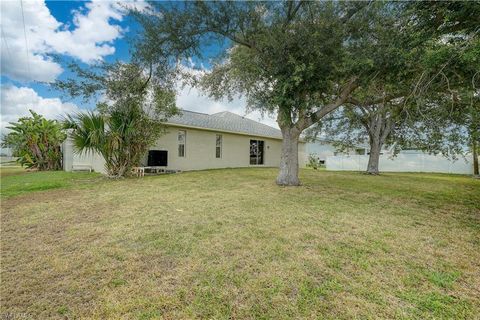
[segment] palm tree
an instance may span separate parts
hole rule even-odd
[[[79,113],[73,116],[69,116],[66,121],[67,127],[73,129],[70,134],[75,148],[78,153],[98,152],[105,159],[106,165],[106,170],[109,177],[114,178],[119,178],[128,174],[132,166],[137,166],[152,141],[152,130],[155,130],[155,125],[151,123],[148,126],[146,122],[153,122],[135,108],[124,108],[126,109],[114,110],[107,115],[99,112],[89,112]]]

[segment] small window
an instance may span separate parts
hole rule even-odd
[[[221,158],[222,156],[222,135],[218,134],[216,136],[216,148],[215,155],[216,153],[216,158]]]
[[[186,137],[186,131],[184,130],[179,130],[178,135],[178,156],[181,157],[185,157],[185,153]]]

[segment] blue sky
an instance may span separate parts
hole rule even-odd
[[[59,21],[68,26],[70,30],[74,29],[74,25],[72,23],[72,13],[76,10],[85,10],[85,2],[81,1],[46,1],[45,3],[51,14]],[[134,23],[127,18],[123,18],[123,21],[111,21],[125,30],[129,30],[130,31],[124,33],[124,36],[115,39],[110,43],[115,49],[114,54],[107,55],[102,58],[107,61],[114,61],[118,59],[128,61],[129,59],[129,47],[125,35],[131,34],[130,30],[133,29],[131,25]],[[44,85],[37,85],[39,90],[47,96],[55,97],[59,95],[59,93],[48,88]],[[58,78],[63,79],[74,76],[66,70],[65,70],[63,74]],[[34,83],[32,87],[37,86]]]
[[[129,60],[129,43],[126,38],[135,37],[140,28],[127,16],[118,1],[72,1],[12,0],[1,2],[1,98],[1,131],[4,135],[8,123],[28,114],[28,110],[32,109],[48,118],[58,118],[68,113],[94,108],[95,102],[85,103],[80,99],[72,99],[51,88],[45,83],[76,76],[68,71],[63,61],[74,60],[87,67],[99,61]],[[273,118],[264,118],[256,112],[246,112],[244,99],[239,98],[233,101],[211,101],[195,88],[179,88],[177,94],[177,105],[181,108],[200,112],[211,113],[228,110],[267,124],[277,126]],[[129,1],[128,5],[134,5],[141,8],[148,5],[142,1]],[[214,46],[205,48],[207,55],[219,48]],[[208,66],[208,61],[202,61],[192,56],[193,61]],[[62,58],[60,63],[50,58],[52,54]]]
[[[70,101],[75,103],[82,108],[89,108],[93,107],[94,103],[85,104],[81,99],[72,99],[61,94],[63,93],[51,89],[48,85],[44,84],[39,81],[52,80],[53,78],[46,77],[32,75],[32,79],[26,79],[29,77],[19,77],[11,74],[2,67],[2,76],[1,78],[2,86],[26,86],[32,89],[42,97],[47,98],[54,98],[61,97],[63,101]],[[20,0],[16,0],[1,5],[10,7],[9,12],[17,13],[18,17],[10,16],[22,25],[22,29],[18,30],[13,38],[20,38],[24,40],[25,36],[23,32],[23,21],[18,21],[21,16],[22,4],[24,12],[27,36],[27,44],[22,43],[22,46],[14,46],[11,49],[10,41],[11,35],[4,31],[2,34],[2,47],[9,47],[6,55],[21,56],[27,56],[27,46],[29,46],[30,54],[39,54],[28,40],[30,40],[29,28],[34,28],[39,26],[35,23],[29,24],[29,7],[32,5],[27,0],[20,4]],[[76,12],[86,15],[92,10],[86,7],[86,2],[80,1],[46,1],[42,7],[47,10],[54,19],[61,24],[59,29],[73,32],[77,27],[73,22]],[[98,60],[113,61],[117,59],[124,60],[129,60],[129,48],[126,36],[132,33],[132,20],[125,17],[120,20],[109,18],[107,14],[106,18],[109,24],[120,27],[123,31],[116,37],[111,37],[105,42],[114,49],[114,53],[97,56]],[[65,66],[65,62],[60,64],[64,71],[54,78],[56,79],[65,79],[70,77],[74,77]],[[79,61],[79,58],[70,54],[61,54],[56,49],[50,52],[46,52],[45,55],[49,53],[59,54],[62,59],[71,59]],[[35,60],[29,59],[28,64],[17,65],[16,68],[24,68],[26,73],[28,73],[28,67],[35,69]],[[2,29],[7,29],[3,22]],[[83,64],[88,66],[88,62]]]

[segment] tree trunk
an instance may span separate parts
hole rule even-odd
[[[393,126],[391,119],[387,114],[380,109],[378,114],[374,114],[370,121],[366,125],[366,129],[369,135],[370,154],[366,174],[379,175],[379,163],[380,153],[384,143],[392,130]]]
[[[379,173],[379,163],[380,153],[383,143],[381,143],[379,139],[370,139],[370,152],[369,159],[367,167],[367,173],[369,174],[378,175]]]
[[[289,186],[296,186],[300,185],[300,183],[298,175],[299,171],[298,156],[298,144],[300,133],[298,129],[289,127],[287,128],[282,128],[282,136],[283,138],[279,173],[276,182],[278,185]]]
[[[473,163],[474,170],[473,174],[476,176],[480,175],[479,174],[479,165],[478,158],[477,141],[474,139],[473,138],[472,145]]]

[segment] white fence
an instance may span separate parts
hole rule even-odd
[[[467,174],[473,174],[473,165],[471,155],[467,156],[468,161],[461,157],[457,161],[452,161],[440,155],[432,155],[420,153],[418,154],[399,154],[394,158],[389,154],[385,154],[380,156],[379,168],[380,172],[433,172],[444,173]],[[369,155],[342,155],[340,156],[328,156],[326,162],[326,170],[362,171],[366,171]]]

